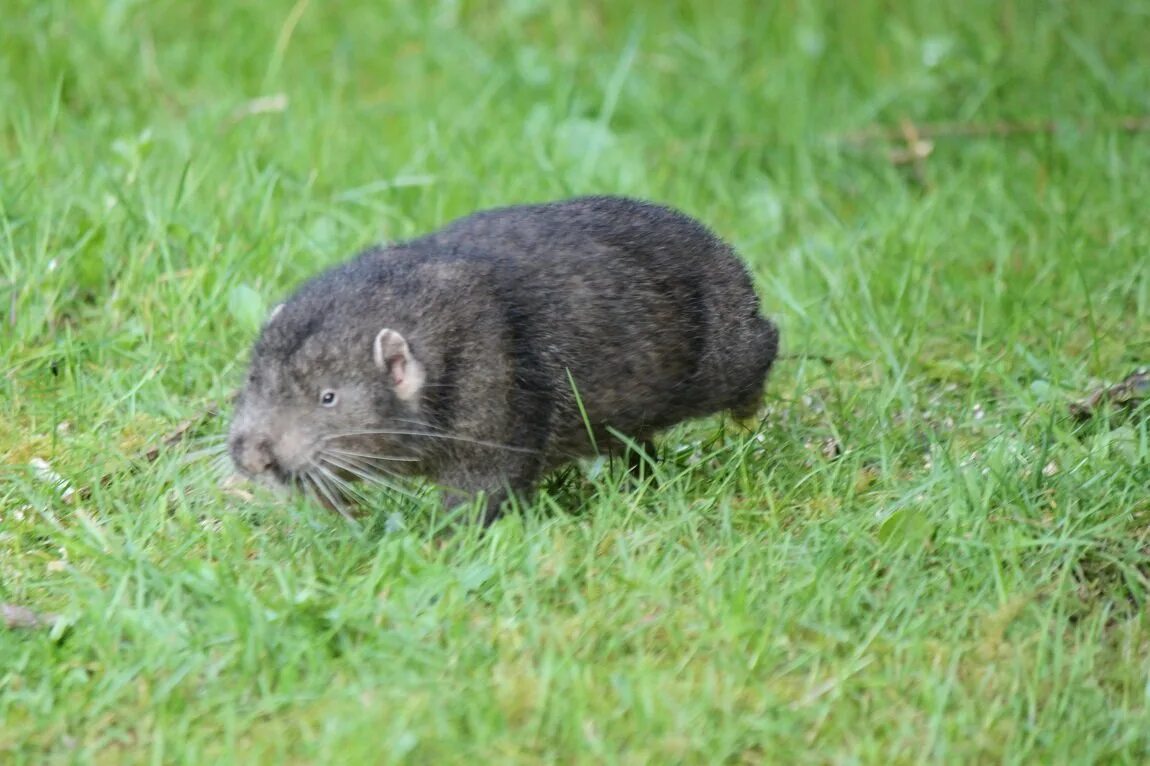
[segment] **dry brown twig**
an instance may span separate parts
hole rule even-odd
[[[198,427],[219,415],[219,408],[216,402],[209,402],[203,410],[195,416],[182,422],[174,429],[164,436],[160,443],[151,447],[142,454],[142,459],[148,463],[154,462],[159,456],[162,450],[175,446],[185,440],[189,435],[194,434]]]
[[[1081,132],[1114,131],[1131,133],[1150,132],[1150,115],[1098,120],[1080,119],[1073,121],[1033,120],[1012,122],[998,121],[987,123],[961,123],[957,122],[917,123],[904,118],[897,127],[875,126],[833,137],[831,143],[861,149],[893,144],[885,149],[888,160],[896,166],[909,165],[916,181],[923,186],[930,186],[926,171],[926,161],[933,153],[937,140],[944,139],[1004,138],[1019,136],[1045,134],[1051,135],[1063,130],[1074,130]]]
[[[216,402],[209,402],[202,411],[195,416],[182,422],[174,429],[166,434],[161,440],[136,456],[133,460],[130,472],[135,472],[145,465],[155,462],[165,450],[172,448],[197,433],[200,427],[218,415],[220,411]],[[65,503],[71,503],[78,499],[87,500],[91,495],[91,486],[75,488],[56,472],[48,462],[39,458],[32,460],[32,466],[38,478],[56,488]],[[106,487],[113,481],[118,473],[108,473],[101,476],[97,484],[102,487]]]
[[[997,121],[989,123],[970,123],[948,122],[917,124],[905,119],[896,127],[874,126],[835,137],[834,142],[860,147],[881,143],[905,143],[908,139],[907,126],[912,125],[915,139],[929,142],[935,139],[1005,137],[1024,135],[1052,134],[1070,127],[1081,132],[1114,131],[1135,133],[1140,132],[1150,132],[1150,115],[1144,115],[1102,120],[1080,119],[1069,123],[1050,120],[1008,121]]]

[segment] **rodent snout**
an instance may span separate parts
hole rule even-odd
[[[252,476],[259,476],[271,470],[276,464],[271,442],[266,436],[252,436],[244,434],[237,434],[232,441],[231,452],[234,461],[242,471]]]

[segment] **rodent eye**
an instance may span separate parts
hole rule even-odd
[[[338,399],[336,392],[331,390],[324,390],[320,396],[320,402],[323,407],[334,407]]]

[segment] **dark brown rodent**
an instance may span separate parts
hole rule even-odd
[[[496,518],[509,492],[527,496],[541,475],[577,457],[617,448],[612,429],[643,445],[658,431],[684,420],[729,410],[742,417],[754,413],[777,351],[778,329],[762,315],[747,270],[731,249],[695,220],[666,207],[618,197],[585,197],[547,204],[515,206],[475,213],[424,237],[368,251],[311,279],[270,315],[253,350],[249,378],[238,399],[228,446],[240,472],[275,485],[311,487],[322,500],[337,501],[339,482],[362,475],[419,475],[445,488],[449,506],[486,494],[486,521]]]

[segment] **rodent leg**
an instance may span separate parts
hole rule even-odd
[[[477,522],[483,527],[488,527],[502,516],[502,504],[511,497],[509,491],[501,488],[491,490],[484,488],[471,491],[453,487],[444,491],[443,502],[444,509],[453,524],[459,524],[468,519],[468,510],[480,493],[484,494],[484,503]]]
[[[533,485],[534,473],[529,466],[523,465],[517,471],[495,475],[487,472],[457,470],[437,478],[435,482],[443,487],[443,505],[449,514],[461,516],[457,519],[461,522],[467,506],[471,505],[480,494],[485,497],[479,522],[483,527],[489,526],[502,516],[504,504],[514,496],[521,500],[526,500]]]
[[[754,391],[752,395],[747,395],[733,406],[729,410],[733,419],[740,422],[752,420],[756,418],[763,405],[762,397],[764,392],[761,386]]]

